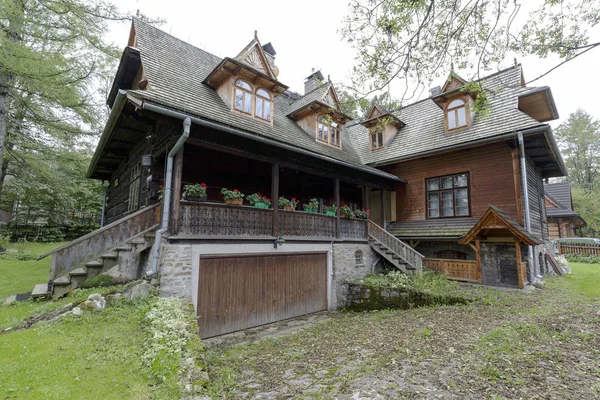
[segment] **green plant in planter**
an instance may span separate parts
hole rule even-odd
[[[199,184],[197,183],[195,184],[189,184],[184,186],[184,190],[183,195],[184,199],[189,200],[205,200],[207,193],[207,186],[204,182]]]
[[[361,219],[368,219],[370,216],[370,210],[360,209],[361,210],[356,210],[354,213],[356,218]]]
[[[297,199],[293,198],[290,200],[289,200],[283,196],[279,197],[278,202],[279,208],[291,210],[293,210],[297,207],[298,203]]]
[[[319,202],[316,198],[312,198],[307,205],[305,202],[303,205],[303,210],[307,212],[315,213],[317,210],[319,206]]]
[[[329,206],[324,206],[324,213],[327,215],[331,216],[335,216],[337,211],[337,207],[335,203],[334,203]]]
[[[221,193],[223,197],[224,200],[241,200],[246,196],[242,193],[238,191],[240,190],[236,189],[230,190],[226,188],[222,188]]]
[[[354,218],[355,216],[354,212],[352,210],[349,206],[345,205],[343,205],[340,209],[340,214],[348,218]]]
[[[258,193],[254,193],[254,194],[247,196],[246,198],[250,204],[258,208],[269,208],[271,204],[271,199]]]

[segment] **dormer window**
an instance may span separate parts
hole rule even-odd
[[[340,147],[341,137],[341,131],[339,126],[336,122],[328,120],[322,116],[319,116],[317,120],[317,139],[322,142],[324,142],[335,147]]]
[[[256,91],[255,110],[255,115],[256,117],[270,121],[271,119],[272,101],[270,93],[263,89],[259,89]]]
[[[235,86],[235,101],[234,105],[235,109],[248,114],[252,114],[252,87],[246,82],[240,79],[236,81]]]
[[[467,103],[461,99],[455,99],[448,104],[446,108],[446,130],[448,131],[457,130],[463,128],[468,127],[469,123]]]
[[[370,136],[371,150],[375,150],[380,149],[384,147],[383,133],[383,129],[381,126],[377,126],[370,129]]]

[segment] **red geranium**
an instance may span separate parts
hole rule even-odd
[[[237,193],[240,191],[238,189],[234,189],[233,192]]]
[[[201,183],[200,186],[205,188],[208,186],[204,183]]]

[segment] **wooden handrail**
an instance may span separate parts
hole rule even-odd
[[[91,232],[72,241],[41,255],[37,259],[38,261],[48,256],[57,252],[73,246],[90,238],[98,235],[126,221],[134,218],[139,215],[159,206],[162,203],[157,203],[157,204],[141,209],[125,217],[94,231]]]
[[[418,271],[422,271],[422,261],[425,256],[422,255],[407,244],[397,238],[371,220],[368,220],[368,233],[370,237],[382,243],[401,257],[403,261]]]

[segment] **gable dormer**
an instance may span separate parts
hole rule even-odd
[[[475,91],[466,90],[467,81],[454,72],[451,72],[440,92],[431,98],[444,112],[444,129],[446,133],[452,133],[468,129],[472,124],[474,117],[472,111],[473,105],[477,95]]]
[[[344,114],[340,103],[333,85],[329,79],[324,83],[322,72],[318,71],[313,73],[306,78],[305,87],[305,94],[290,105],[290,111],[287,116],[291,118],[306,132],[315,138],[317,142],[338,148],[341,148],[343,129],[343,125],[353,118]]]
[[[203,82],[214,88],[223,101],[228,105],[233,112],[253,119],[272,124],[274,113],[274,98],[288,88],[277,80],[278,70],[274,63],[275,50],[270,43],[262,47],[255,33],[255,38],[234,58],[225,57],[206,78]]]
[[[367,119],[360,123],[369,130],[369,141],[371,151],[374,151],[384,149],[394,138],[398,132],[405,124],[393,114],[389,112],[382,107],[376,104],[374,104],[368,114]]]

